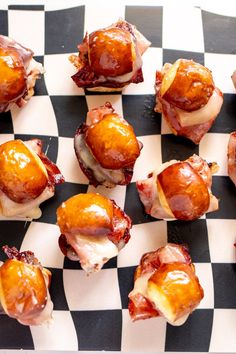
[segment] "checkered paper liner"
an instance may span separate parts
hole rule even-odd
[[[37,82],[35,95],[25,107],[0,115],[0,143],[16,138],[24,140],[35,137],[42,139],[47,156],[57,164],[66,178],[66,183],[58,187],[54,197],[42,205],[43,216],[37,221],[0,221],[0,245],[15,246],[21,250],[31,249],[52,273],[51,295],[54,303],[53,322],[52,326],[26,327],[4,315],[0,314],[0,349],[72,350],[99,350],[154,352],[170,351],[195,352],[232,352],[236,350],[236,279],[235,252],[233,245],[236,240],[236,190],[227,176],[226,155],[229,132],[236,130],[236,95],[230,76],[236,68],[236,18],[219,15],[195,7],[176,10],[154,6],[117,6],[103,7],[79,6],[57,10],[49,10],[41,5],[0,7],[0,33],[10,36],[35,52],[36,59],[45,65],[46,74]],[[96,190],[116,201],[134,221],[130,241],[117,257],[108,262],[100,272],[88,277],[77,262],[72,262],[64,258],[58,247],[59,229],[56,224],[56,209],[60,203],[75,194],[95,190],[81,172],[73,150],[73,137],[76,129],[85,119],[88,110],[100,105],[109,100],[117,111],[131,123],[139,139],[145,145],[136,164],[132,182],[128,187],[118,186],[111,191],[99,186]],[[169,242],[188,244],[196,270],[206,294],[198,308],[181,328],[170,326],[162,317],[131,323],[128,312],[128,293],[132,289],[134,271],[143,253],[154,250]],[[144,82],[137,85],[131,84],[120,94],[91,94],[77,88],[70,77],[75,71],[67,57],[76,51],[76,45],[81,41],[86,30],[90,32],[114,22],[120,17],[132,23],[153,43],[143,56]],[[197,146],[186,140],[172,135],[161,115],[153,112],[155,71],[166,62],[173,62],[180,57],[194,59],[212,70],[216,84],[224,93],[224,103],[221,112],[212,128]],[[196,221],[188,222],[156,220],[144,214],[135,186],[135,181],[143,178],[161,163],[173,159],[185,159],[195,152],[209,161],[217,161],[221,168],[213,178],[213,193],[220,198],[220,209]]]

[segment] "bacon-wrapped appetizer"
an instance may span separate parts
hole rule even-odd
[[[216,117],[220,111],[223,101],[223,94],[215,85],[210,70],[200,64],[196,63],[193,60],[179,59],[172,65],[168,63],[164,65],[161,72],[157,70],[156,77],[156,99],[157,103],[155,107],[155,111],[163,114],[167,122],[174,134],[186,137],[198,145],[202,138],[212,126]]]
[[[49,322],[52,318],[53,303],[52,303],[49,292],[49,288],[51,279],[51,272],[43,267],[31,251],[19,252],[13,247],[4,246],[3,249],[9,259],[0,265],[0,303],[5,313],[9,316],[18,320],[21,324],[28,325],[38,325]]]
[[[78,87],[87,88],[96,91],[111,91],[120,90],[129,83],[138,83],[143,81],[142,66],[142,55],[150,45],[150,42],[132,25],[125,21],[120,20],[116,23],[106,28],[98,30],[90,34],[86,34],[82,44],[78,45],[79,52],[78,56],[73,55],[69,58],[78,71],[72,78]]]
[[[84,173],[87,177],[93,186],[102,185],[110,188],[119,185],[126,185],[130,183],[133,173],[133,168],[142,148],[142,143],[138,141],[134,133],[132,126],[115,112],[110,103],[107,102],[104,106],[90,110],[87,115],[87,123],[82,125],[77,129],[74,141],[75,152],[81,168]]]
[[[227,154],[228,160],[228,175],[234,184],[236,185],[236,132],[232,132],[230,135],[229,141],[228,144],[228,156]]]
[[[57,211],[57,222],[60,228],[61,234],[59,241],[59,245],[64,255],[73,260],[79,260],[82,267],[87,273],[99,271],[106,262],[111,258],[117,256],[118,252],[123,248],[130,238],[131,219],[117,206],[115,202],[99,194],[93,193],[79,194],[72,197],[62,204]]]
[[[11,108],[13,104],[17,104],[20,107],[24,105],[31,97],[34,93],[35,80],[38,79],[43,72],[43,68],[41,64],[37,62],[33,59],[33,51],[24,47],[12,39],[6,36],[0,35],[0,73],[1,71],[0,80],[0,113],[7,111]]]
[[[204,214],[218,209],[218,199],[211,193],[212,178],[212,174],[218,170],[218,165],[215,163],[208,163],[200,157],[195,154],[184,161],[172,160],[163,164],[156,170],[150,174],[146,180],[139,180],[136,184],[140,198],[145,208],[146,213],[158,219],[169,219],[192,220],[199,218]]]
[[[55,185],[64,182],[64,178],[55,164],[46,157],[42,150],[42,141],[38,139],[32,139],[28,141],[12,140],[0,145],[0,214],[6,217],[25,217],[37,219],[41,216],[40,204],[54,195],[55,189]]]
[[[136,270],[134,278],[134,288],[129,295],[129,303],[128,307],[131,318],[134,321],[142,319],[147,319],[153,317],[161,316],[165,317],[168,322],[173,325],[181,325],[186,321],[188,317],[198,305],[204,296],[203,290],[195,273],[195,268],[191,261],[190,256],[186,247],[169,243],[164,247],[152,252],[144,254],[141,259],[140,264]]]

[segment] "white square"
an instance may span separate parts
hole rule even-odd
[[[136,161],[134,168],[134,172],[132,180],[132,182],[136,182],[138,180],[142,179],[146,179],[148,174],[154,170],[159,167],[162,162],[161,145],[161,136],[159,135],[149,135],[151,136],[146,136],[138,137],[138,141],[139,140],[143,143],[143,147],[141,151],[140,155]]]
[[[213,324],[209,352],[219,352],[223,353],[227,352],[231,352],[235,353],[236,345],[236,337],[235,333],[236,323],[236,309],[215,309],[214,311]]]
[[[204,297],[200,303],[198,307],[200,309],[205,309],[214,308],[214,288],[213,281],[212,268],[211,263],[194,263],[197,277],[199,278],[200,285],[201,285],[204,291]]]
[[[164,119],[164,115],[162,113],[161,122],[161,133],[162,135],[167,134],[173,134],[173,132],[169,126],[165,118]]]
[[[29,250],[35,253],[36,258],[38,258],[43,267],[59,268],[63,269],[64,256],[61,251],[58,245],[58,239],[60,235],[60,231],[58,226],[50,224],[38,222],[32,222],[29,227],[24,237],[21,247],[21,251]]]
[[[209,247],[210,255],[212,263],[235,263],[235,249],[234,244],[236,241],[236,220],[224,219],[226,220],[214,219],[207,219],[207,224]]]
[[[74,325],[73,320],[69,311],[53,311],[53,319],[52,323],[39,326],[31,326],[30,328],[33,339],[35,350],[55,350],[59,351],[63,350],[70,351],[68,350],[78,351],[78,341],[76,331]]]
[[[157,48],[149,47],[142,57],[143,63],[142,69],[143,71],[144,80],[142,83],[134,84],[129,84],[122,92],[125,96],[125,94],[129,95],[136,94],[155,94],[155,89],[154,89],[156,74],[156,69],[160,70],[162,67],[162,61],[163,53],[161,48]]]
[[[235,88],[232,81],[231,77],[234,71],[235,71],[236,63],[236,57],[235,55],[225,54],[205,53],[205,66],[212,71],[213,78],[216,86],[217,87],[224,93],[235,93]]]
[[[143,254],[149,252],[154,251],[161,247],[166,245],[167,241],[167,221],[154,221],[154,222],[136,225],[133,226],[131,230],[131,237],[129,241],[123,249],[119,253],[117,262],[119,267],[135,266],[138,265]]]
[[[190,6],[184,6],[182,9],[180,4],[178,7],[168,6],[163,7],[163,48],[197,52],[204,52],[204,46],[203,31],[201,9]]]
[[[9,10],[8,12],[9,36],[24,46],[33,50],[35,56],[44,55],[44,11],[35,11]]]
[[[86,3],[85,12],[85,16],[84,35],[87,31],[89,34],[94,31],[100,29],[107,27],[116,22],[120,19],[124,19],[125,17],[125,6],[120,4],[114,3],[109,3],[103,4],[99,1],[99,6],[96,7],[96,14],[95,16],[94,9],[94,4],[92,4]]]
[[[216,162],[219,166],[219,171],[214,175],[226,176],[228,175],[227,170],[227,149],[229,138],[229,134],[213,133],[207,133],[202,139],[199,146],[199,155],[209,163],[210,162]]]
[[[57,165],[59,168],[62,174],[65,178],[66,182],[85,184],[89,183],[87,178],[82,171],[79,165],[74,149],[74,139],[72,138],[67,138],[59,137],[59,145],[58,150]]]
[[[90,185],[89,185],[87,193],[99,193],[108,198],[115,201],[118,206],[123,210],[124,208],[126,192],[126,186],[120,186],[118,185],[114,188],[107,188],[103,186],[94,187]]]
[[[117,269],[103,269],[95,274],[87,275],[85,271],[81,270],[72,270],[64,269],[63,274],[64,288],[68,305],[71,311],[75,310],[96,310],[117,309],[121,309],[121,304],[117,273]]]
[[[115,112],[123,117],[122,97],[121,94],[117,94],[113,95],[87,95],[86,97],[88,108],[89,110],[102,106],[107,102],[110,102],[111,104],[115,110]]]
[[[84,90],[78,87],[72,79],[71,76],[77,72],[75,67],[73,65],[69,60],[69,56],[74,53],[69,54],[62,54],[44,55],[44,66],[45,72],[44,76],[46,85],[49,95],[65,95],[63,96],[70,95],[72,96],[77,95],[84,95]]]
[[[164,352],[165,348],[166,325],[166,321],[163,317],[159,317],[153,318],[146,320],[142,320],[134,322],[131,321],[128,310],[122,310],[122,342],[121,340],[122,345],[121,350],[125,352],[140,352],[138,353],[154,352],[155,353]]]
[[[23,108],[19,108],[15,106],[11,110],[13,122],[14,132],[16,134],[29,134],[53,136],[58,136],[58,130],[56,118],[50,98],[47,96],[33,96],[30,100]]]
[[[0,145],[4,143],[15,139],[14,134],[0,134]]]

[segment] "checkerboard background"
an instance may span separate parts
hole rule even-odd
[[[69,350],[103,350],[147,352],[190,351],[231,352],[236,351],[236,272],[234,243],[236,239],[236,190],[227,176],[226,163],[226,153],[229,133],[236,129],[236,95],[230,76],[236,68],[236,18],[211,13],[198,8],[175,9],[150,6],[120,6],[104,7],[79,6],[72,8],[50,11],[42,5],[32,6],[11,5],[0,10],[0,33],[11,36],[24,45],[33,49],[37,60],[43,63],[46,73],[37,83],[35,95],[23,109],[14,108],[11,112],[0,115],[0,143],[15,138],[28,139],[36,136],[44,141],[44,148],[49,158],[58,164],[66,179],[66,183],[58,187],[55,197],[42,205],[43,215],[39,220],[30,222],[1,220],[0,242],[24,250],[31,249],[52,273],[51,295],[54,303],[54,322],[51,326],[26,327],[4,315],[0,315],[0,348],[6,349]],[[108,101],[132,124],[137,135],[144,145],[141,155],[136,164],[132,183],[127,187],[119,186],[111,190],[100,187],[95,190],[115,200],[133,220],[132,236],[130,242],[117,258],[108,262],[98,274],[87,277],[78,264],[63,257],[57,245],[59,230],[56,224],[55,212],[60,203],[75,194],[94,190],[81,172],[73,151],[73,136],[77,126],[84,121],[87,110]],[[129,320],[127,296],[133,285],[133,274],[142,254],[164,245],[167,241],[188,244],[196,270],[205,291],[205,296],[199,307],[182,327],[168,326],[162,317],[134,323]],[[68,60],[68,55],[76,51],[76,45],[81,41],[86,30],[91,31],[116,21],[120,16],[135,25],[153,43],[143,57],[144,82],[138,85],[131,84],[120,94],[91,94],[76,87],[70,77],[75,72]],[[224,93],[224,104],[221,112],[211,130],[202,140],[198,147],[183,138],[173,136],[161,116],[153,111],[155,70],[167,62],[173,62],[180,57],[193,59],[205,65],[212,70],[216,84]],[[135,181],[142,178],[162,162],[175,158],[184,159],[196,152],[209,161],[218,161],[221,170],[213,177],[213,193],[220,198],[220,210],[192,222],[168,222],[154,219],[144,214],[135,186]]]

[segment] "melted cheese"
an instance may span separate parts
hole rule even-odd
[[[75,251],[79,258],[82,267],[87,273],[91,273],[100,270],[104,264],[110,259],[118,255],[118,249],[116,245],[111,241],[110,241],[106,235],[102,236],[91,236],[81,235],[77,234],[77,235],[66,234],[67,241]]]
[[[223,99],[222,95],[220,95],[216,89],[215,89],[209,100],[206,105],[199,109],[191,112],[189,112],[176,108],[175,108],[178,114],[181,126],[184,127],[190,126],[198,124],[202,124],[207,122],[210,120],[215,118],[218,114],[220,110],[223,103]]]

